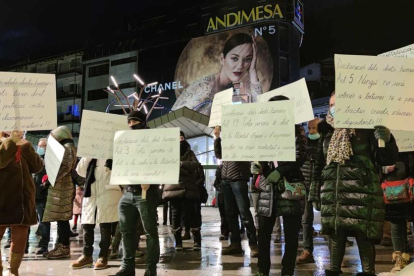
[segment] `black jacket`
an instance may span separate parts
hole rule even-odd
[[[301,169],[302,172],[305,180],[304,182],[306,188],[308,192],[312,181],[313,177],[313,169],[318,146],[319,139],[313,140],[307,138],[306,153],[306,160],[304,164]]]
[[[226,181],[235,182],[239,181],[244,182],[248,182],[250,178],[250,162],[239,162],[227,161],[223,161],[222,166],[222,180]],[[217,159],[222,159],[222,153],[221,138],[217,138],[214,142],[214,147],[215,155]]]
[[[284,178],[289,182],[299,182],[305,180],[300,169],[305,161],[306,155],[306,139],[305,132],[302,126],[296,125],[295,127],[296,153],[296,161],[292,162],[278,162],[278,168],[274,167],[273,162],[259,162],[262,168],[262,172],[260,180],[260,186],[262,191],[260,192],[258,206],[258,214],[262,216],[271,217],[273,210],[273,204],[276,204],[276,216],[302,216],[304,211],[304,200],[290,200],[282,199],[281,196],[284,191],[284,183],[283,185]],[[266,181],[267,176],[275,170],[277,170],[281,176],[280,180],[277,184]]]
[[[326,121],[322,121],[317,127],[322,136],[319,143],[317,157],[315,161],[314,176],[310,192],[310,201],[321,201],[322,232],[328,235],[338,230],[342,230],[350,232],[364,232],[370,239],[381,239],[384,217],[384,201],[380,178],[378,172],[380,166],[393,165],[397,161],[398,149],[393,136],[384,148],[378,148],[378,142],[374,135],[374,129],[356,129],[356,135],[350,139],[354,155],[342,165],[337,163],[326,164],[326,160],[328,149],[334,130]]]
[[[46,201],[48,193],[48,186],[43,186],[42,183],[43,176],[46,175],[46,170],[44,165],[43,168],[39,173],[35,174],[34,179],[35,184],[36,188],[36,201]],[[44,156],[41,156],[41,158],[44,162]]]

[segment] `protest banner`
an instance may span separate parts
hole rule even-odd
[[[56,179],[63,159],[65,152],[65,150],[63,146],[54,138],[50,135],[48,138],[47,143],[47,149],[45,155],[45,166],[46,172],[48,176],[48,180],[51,184],[53,186],[55,185]]]
[[[296,157],[295,152],[295,129],[294,102],[290,100],[273,102],[257,103],[238,105],[230,105],[222,106],[222,141],[223,161],[295,161]]]
[[[270,98],[281,95],[285,96],[294,101],[295,113],[295,123],[298,124],[309,121],[314,119],[314,115],[311,101],[307,87],[306,82],[304,78],[292,83],[260,95],[257,98],[259,102],[268,102]]]
[[[105,113],[86,110],[84,110],[82,116],[81,126],[79,139],[77,156],[98,159],[112,159],[113,155],[113,145],[115,132],[121,130],[128,130],[129,128],[126,116]]]
[[[208,125],[209,127],[213,127],[217,126],[221,124],[222,109],[221,108],[222,105],[228,105],[232,104],[233,91],[233,87],[228,89],[220,92],[216,94],[215,95],[213,100],[211,112],[210,116],[210,120]]]
[[[50,74],[17,73],[13,72],[0,72],[0,129],[5,130],[12,130],[16,129],[21,130],[50,130],[57,128],[56,86],[55,75]]]
[[[180,160],[180,128],[167,128],[165,129],[129,130],[115,132],[114,144],[113,163],[110,184],[114,185],[163,184],[178,184],[179,180]]]

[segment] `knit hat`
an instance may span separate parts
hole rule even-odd
[[[131,120],[133,120],[141,122],[146,121],[146,115],[143,113],[139,111],[131,111],[128,116],[128,121]]]
[[[184,137],[185,140],[186,138],[186,137],[183,131],[180,131],[180,136]]]
[[[60,142],[66,139],[72,139],[73,141],[72,133],[71,135],[71,130],[66,126],[59,126],[59,127],[51,131],[51,132],[54,136],[58,142]]]

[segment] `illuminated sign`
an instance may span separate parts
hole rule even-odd
[[[303,34],[304,28],[304,7],[303,3],[299,0],[295,0],[294,13],[294,19],[293,23]]]

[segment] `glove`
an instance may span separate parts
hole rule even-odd
[[[279,181],[281,176],[279,172],[277,171],[279,170],[274,170],[267,178],[267,180],[271,182],[276,183]]]
[[[261,172],[261,165],[253,162],[251,164],[251,173],[255,175],[260,174]]]
[[[320,211],[321,209],[321,205],[319,201],[313,201],[312,204],[315,210]]]
[[[375,130],[376,129],[374,133],[375,138],[379,140],[380,139],[385,141],[386,143],[390,141],[391,137],[391,133],[389,129],[383,126],[375,126]]]

